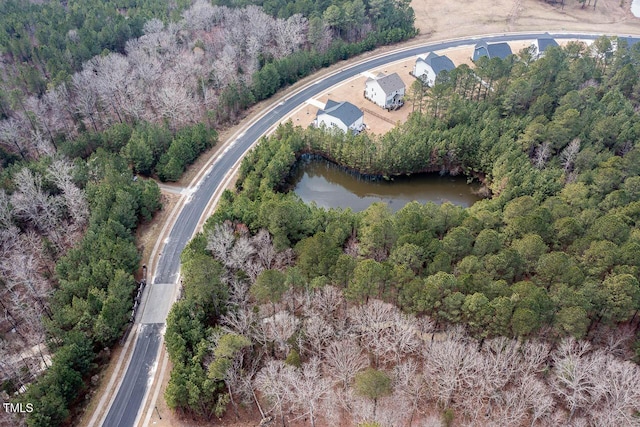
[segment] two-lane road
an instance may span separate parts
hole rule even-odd
[[[320,94],[336,84],[370,70],[387,64],[431,51],[470,45],[482,41],[491,42],[533,40],[542,33],[519,33],[506,35],[489,36],[425,44],[420,46],[398,51],[347,67],[321,80],[310,84],[276,106],[247,129],[245,133],[219,155],[210,172],[203,178],[178,216],[163,249],[153,278],[149,296],[140,320],[141,329],[137,337],[133,354],[114,400],[102,425],[108,427],[126,427],[133,426],[140,410],[144,405],[143,400],[147,390],[152,367],[155,363],[159,353],[160,336],[177,284],[181,252],[195,232],[200,219],[213,195],[224,181],[227,174],[252,145],[273,126],[306,101]],[[550,34],[557,39],[596,39],[598,35],[566,34]]]

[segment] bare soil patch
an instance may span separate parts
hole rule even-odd
[[[560,3],[553,5],[541,0],[469,0],[461,2],[445,2],[434,0],[413,0],[411,4],[416,14],[416,25],[420,30],[422,37],[437,39],[447,39],[472,35],[509,32],[514,31],[580,31],[629,34],[638,33],[640,29],[640,20],[630,13],[630,0],[598,0],[595,9],[591,6],[581,7],[576,0],[566,0],[563,8]]]
[[[364,112],[364,123],[366,124],[368,133],[380,135],[389,131],[399,123],[405,122],[413,110],[412,101],[405,96],[406,105],[394,111],[387,111],[365,98],[364,93],[367,76],[361,75],[333,87],[313,99],[324,105],[330,99],[338,102],[348,101],[356,106]],[[416,57],[412,57],[405,60],[381,66],[367,71],[374,75],[381,73],[388,74],[397,73],[405,84],[407,94],[415,79],[411,73],[415,64]],[[463,64],[472,66],[473,44],[444,50],[436,50],[435,53],[448,56],[457,67]],[[297,126],[307,127],[312,123],[319,108],[309,103],[298,109],[282,122],[290,120]],[[532,44],[535,40],[514,41],[509,43],[513,52],[516,53]],[[429,51],[425,49],[425,54]]]

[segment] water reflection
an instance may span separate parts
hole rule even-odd
[[[312,160],[298,165],[292,178],[295,193],[306,203],[315,202],[318,206],[326,208],[350,208],[355,211],[362,211],[375,202],[386,202],[392,211],[396,211],[400,209],[407,203],[415,200],[421,203],[432,202],[439,204],[446,202],[465,207],[470,206],[481,198],[475,193],[480,189],[480,184],[476,182],[468,184],[465,177],[434,174],[423,174],[406,177],[397,177],[391,182],[385,180],[371,181],[347,172],[324,160]]]

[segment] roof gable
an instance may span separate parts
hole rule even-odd
[[[489,57],[489,53],[487,49],[487,44],[485,43],[480,43],[475,46],[473,57],[474,62],[475,61],[479,59],[480,57],[485,56]]]
[[[403,90],[405,88],[405,84],[397,73],[386,75],[379,73],[376,79],[368,79],[367,83],[374,81],[378,84],[383,92],[387,94],[397,91]]]
[[[339,103],[332,100],[328,100],[323,110],[318,110],[317,117],[323,114],[327,114],[340,120],[348,127],[350,126],[363,116],[363,112],[354,105],[345,101]]]
[[[618,37],[618,40],[626,42],[627,48],[631,48],[634,44],[638,43],[640,40],[639,38],[629,37]]]
[[[490,58],[498,57],[499,58],[504,59],[513,53],[512,52],[510,47],[507,43],[503,42],[501,43],[487,44],[487,50],[489,54]]]
[[[332,108],[333,107],[337,106],[341,103],[329,99],[325,105],[324,110],[328,110]]]
[[[549,37],[545,37],[543,38],[538,38],[537,40],[538,48],[538,52],[543,52],[549,47],[554,46],[558,46],[558,44],[555,40],[555,39]]]
[[[455,69],[455,65],[447,56],[443,55],[442,56],[431,53],[431,54],[427,56],[424,60],[425,63],[430,66],[436,75],[443,71],[450,71]]]

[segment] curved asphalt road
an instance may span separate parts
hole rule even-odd
[[[321,93],[334,85],[368,70],[390,63],[434,50],[439,50],[473,44],[481,41],[494,42],[529,40],[539,37],[542,33],[523,33],[508,35],[490,36],[427,44],[367,61],[345,69],[322,80],[318,83],[311,85],[287,99],[265,115],[253,125],[227,149],[221,154],[181,212],[174,225],[160,257],[152,286],[161,286],[176,283],[178,276],[181,252],[195,232],[198,222],[213,195],[237,160],[272,126],[282,120],[289,113],[309,99]],[[132,357],[115,399],[103,423],[104,427],[132,427],[142,406],[150,377],[150,370],[157,359],[161,332],[169,307],[169,303],[164,310],[146,321],[143,313],[141,329],[136,341]],[[552,37],[558,39],[596,39],[599,35],[570,34],[568,33],[556,34],[551,33]],[[173,297],[170,293],[166,298],[167,302]],[[145,312],[155,307],[146,307]]]

